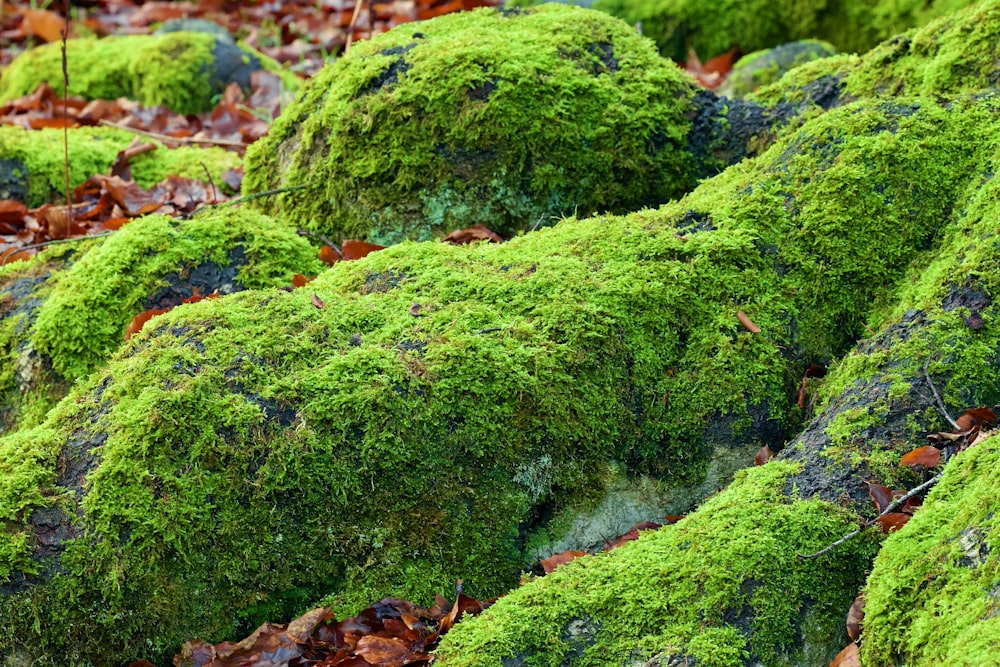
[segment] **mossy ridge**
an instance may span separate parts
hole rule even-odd
[[[773,462],[762,468],[739,472],[735,482],[676,525],[647,533],[638,540],[606,554],[577,560],[508,594],[477,618],[465,620],[445,637],[437,653],[438,664],[454,667],[507,664],[555,665],[672,664],[685,658],[710,667],[733,667],[747,664],[792,665],[816,662],[844,632],[841,619],[876,548],[872,536],[862,536],[819,568],[796,555],[819,549],[852,527],[851,512],[819,500],[792,500],[781,493],[786,480],[799,467],[785,462]],[[803,635],[812,635],[808,650],[808,660],[802,650]]]
[[[65,155],[62,130],[54,129],[28,130],[15,126],[2,126],[0,130],[0,196],[22,202],[31,207],[62,200],[65,192]],[[143,187],[148,188],[172,175],[204,180],[206,167],[216,183],[223,183],[221,176],[225,170],[237,168],[241,163],[239,155],[216,147],[181,147],[169,149],[152,140],[158,149],[133,157],[130,161],[134,180]],[[126,131],[102,127],[69,129],[70,186],[76,188],[92,175],[107,174],[118,153],[126,148],[136,135]]]
[[[782,439],[789,429],[793,386],[807,360],[841,352],[863,320],[857,313],[876,303],[948,223],[952,204],[983,165],[966,145],[986,145],[994,132],[992,99],[949,108],[881,101],[834,110],[764,154],[708,182],[683,201],[620,218],[574,219],[502,245],[405,244],[330,269],[304,291],[248,292],[175,310],[153,322],[105,371],[80,385],[41,427],[0,442],[0,460],[18,455],[26,437],[59,454],[19,474],[35,480],[82,448],[91,458],[78,531],[37,561],[40,573],[58,564],[64,571],[22,583],[7,608],[43,609],[52,622],[40,636],[28,620],[10,629],[4,647],[35,646],[37,655],[73,647],[95,661],[111,645],[166,653],[194,634],[232,637],[268,616],[288,615],[318,592],[336,591],[336,608],[346,612],[388,593],[423,600],[460,577],[479,595],[502,592],[522,567],[519,531],[530,526],[544,499],[515,477],[522,464],[550,457],[547,503],[571,504],[599,492],[608,458],[676,480],[698,480],[708,440]],[[59,501],[75,517],[77,477],[47,486],[42,499],[16,505],[3,536],[7,570],[25,571],[24,537],[45,508]],[[761,335],[744,331],[735,316],[742,308],[763,328]],[[293,573],[286,565],[291,554],[324,553]],[[74,616],[81,610],[102,609],[96,620]],[[819,201],[842,201],[842,211],[819,206]],[[181,427],[186,447],[176,447]]]
[[[4,431],[39,423],[53,403],[67,393],[70,385],[99,367],[122,344],[125,328],[134,316],[147,309],[172,307],[198,289],[203,297],[217,289],[224,294],[242,289],[288,285],[293,272],[314,275],[324,269],[311,245],[292,231],[255,211],[241,209],[207,214],[185,222],[157,215],[132,221],[94,250],[93,242],[80,243],[81,248],[54,248],[22,269],[8,270],[5,290],[15,299],[0,321],[0,337],[6,357],[0,375],[0,391],[12,399],[5,403]],[[73,261],[70,267],[63,261],[71,255]]]
[[[816,102],[817,92],[824,92],[827,98],[820,106],[829,107],[831,98],[839,98],[845,101],[878,95],[941,98],[950,99],[995,88],[1000,80],[1000,46],[1000,1],[986,0],[959,11],[941,17],[926,25],[888,39],[861,56],[845,54],[808,63],[795,68],[776,83],[765,87],[748,96],[750,100],[766,105],[793,103]],[[817,84],[828,82],[828,91]]]
[[[699,174],[684,141],[691,123],[686,116],[695,88],[692,80],[656,54],[655,50],[627,25],[600,13],[569,6],[548,5],[526,10],[482,9],[400,26],[352,49],[350,54],[324,69],[272,126],[269,135],[248,149],[244,191],[250,193],[286,184],[306,184],[308,190],[263,200],[262,205],[334,237],[356,237],[387,244],[405,239],[427,240],[479,222],[503,233],[514,233],[568,214],[631,210],[663,202],[692,188]]]
[[[682,62],[687,58],[687,48],[692,47],[704,61],[737,46],[745,53],[768,48],[799,39],[817,38],[829,41],[844,52],[866,51],[880,41],[911,27],[923,25],[935,18],[969,6],[971,0],[936,0],[930,3],[919,0],[879,0],[875,2],[852,0],[798,0],[782,3],[771,3],[764,1],[728,0],[707,4],[691,0],[597,0],[593,7],[621,18],[632,24],[641,23],[644,35],[654,39],[663,56]]]
[[[232,79],[249,88],[249,73],[264,68],[260,55],[248,48],[239,46],[210,34],[194,32],[173,32],[160,35],[113,36],[100,39],[72,39],[67,42],[67,59],[69,74],[69,94],[81,96],[88,100],[127,97],[147,106],[164,105],[176,113],[193,114],[211,110],[214,96],[220,94]],[[0,100],[4,101],[32,93],[43,81],[60,90],[63,81],[61,44],[53,43],[34,48],[20,55],[4,71],[0,84]],[[297,78],[279,71],[283,81],[292,91],[297,85]]]

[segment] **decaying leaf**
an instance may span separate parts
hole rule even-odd
[[[936,447],[928,445],[910,451],[901,458],[900,465],[908,467],[922,466],[926,468],[933,468],[937,466],[940,461],[941,455],[941,450]]]
[[[568,550],[554,555],[540,561],[544,572],[548,575],[561,565],[570,562],[579,557],[591,555],[587,552],[583,551]]]
[[[325,263],[332,266],[335,263],[343,259],[339,251],[328,245],[324,245],[320,248],[319,255],[319,259]]]
[[[856,643],[850,644],[834,657],[829,666],[830,667],[861,667],[859,648]]]
[[[325,308],[326,305],[324,301],[314,293],[313,293],[311,298],[311,302],[316,308],[321,309]]]
[[[442,239],[445,242],[458,245],[471,243],[475,241],[487,241],[497,243],[502,243],[504,239],[481,223],[461,230],[457,230],[452,232]]]
[[[756,453],[754,461],[756,466],[763,465],[772,459],[775,455],[775,454],[766,444]]]
[[[848,612],[846,623],[848,636],[854,643],[859,639],[861,632],[861,625],[864,619],[864,610],[865,602],[863,594],[858,594]]]
[[[341,251],[341,255],[344,260],[353,260],[360,259],[375,251],[380,250],[386,247],[357,240],[347,240],[342,244]]]
[[[876,522],[884,533],[890,533],[903,527],[910,519],[912,515],[902,512],[892,512],[878,518]]]

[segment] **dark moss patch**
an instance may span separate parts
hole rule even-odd
[[[168,274],[162,278],[167,284],[159,291],[147,298],[144,304],[144,309],[168,309],[179,305],[196,294],[205,297],[216,293],[220,295],[230,294],[244,289],[237,278],[240,268],[247,264],[246,252],[241,244],[229,249],[227,256],[228,261],[221,266],[212,261],[206,261],[185,270]]]

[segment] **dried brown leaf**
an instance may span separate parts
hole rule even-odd
[[[776,454],[765,444],[757,453],[755,456],[755,465],[758,466],[763,465],[772,459]]]
[[[927,445],[911,451],[901,457],[900,465],[908,467],[922,466],[928,468],[933,468],[937,466],[940,461],[941,455],[941,450],[933,446]]]
[[[851,643],[839,653],[834,658],[829,665],[829,667],[861,667],[859,649],[857,644]]]
[[[864,619],[864,611],[865,601],[863,595],[859,594],[855,599],[848,612],[846,622],[848,636],[852,641],[856,642],[860,636],[861,632],[861,625]]]

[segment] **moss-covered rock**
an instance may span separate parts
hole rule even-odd
[[[363,238],[384,244],[409,239],[426,240],[478,222],[509,235],[569,214],[632,210],[663,202],[690,189],[702,174],[687,145],[695,85],[627,25],[598,12],[558,4],[523,10],[484,9],[402,26],[352,48],[350,54],[324,69],[273,125],[268,136],[249,148],[243,189],[249,193],[285,185],[307,185],[306,190],[262,200],[267,208],[334,237]]]
[[[742,57],[734,65],[732,70],[720,86],[716,89],[716,93],[725,97],[742,97],[762,86],[768,85],[775,82],[788,71],[802,64],[821,58],[826,58],[838,54],[837,49],[828,43],[818,40],[802,40],[784,44],[768,49],[757,51]]]
[[[643,34],[655,40],[664,56],[679,61],[685,61],[689,47],[705,60],[735,47],[746,53],[801,39],[824,39],[845,52],[863,51],[907,28],[923,25],[935,18],[973,4],[972,0],[878,0],[871,2],[863,0],[794,0],[786,2],[770,2],[766,0],[726,0],[710,3],[688,0],[596,0],[593,7],[635,24],[641,24]]]
[[[135,652],[161,657],[193,635],[232,636],[268,617],[289,614],[323,592],[341,612],[391,593],[422,601],[460,577],[476,595],[498,594],[515,581],[524,563],[526,534],[556,507],[592,505],[604,493],[609,460],[680,485],[701,483],[710,453],[718,447],[781,442],[797,423],[792,395],[806,363],[845,352],[909,266],[932,249],[970,181],[986,171],[986,158],[969,146],[986,146],[995,134],[995,102],[985,99],[953,106],[882,101],[832,110],[760,157],[705,183],[689,196],[658,211],[569,221],[501,245],[404,244],[333,268],[297,292],[252,291],[187,306],[156,319],[103,370],[78,386],[41,426],[0,439],[0,466],[9,482],[0,504],[6,524],[0,538],[4,583],[0,652],[105,663]],[[829,521],[823,539],[843,523],[837,509],[815,506]],[[762,328],[753,334],[738,323],[740,309]]]
[[[229,83],[235,82],[249,90],[251,72],[267,68],[281,73],[280,67],[252,50],[211,34],[195,32],[172,32],[160,35],[117,36],[100,39],[74,39],[67,42],[69,93],[89,99],[116,99],[123,96],[149,106],[164,105],[176,113],[191,114],[212,110],[214,96],[220,95]],[[63,82],[61,43],[51,43],[34,48],[18,56],[4,71],[0,81],[0,102],[32,93],[43,81],[61,91]],[[297,78],[283,73],[283,81],[292,89],[297,86]]]
[[[85,242],[77,246],[52,248],[26,264],[16,263],[0,269],[0,351],[0,392],[3,408],[3,432],[40,423],[49,408],[76,382],[102,365],[122,345],[126,327],[134,316],[146,310],[170,308],[195,295],[227,294],[244,289],[289,285],[292,273],[314,275],[323,269],[314,249],[293,231],[252,210],[226,210],[184,221],[158,216],[137,219],[102,243]]]
[[[27,130],[16,126],[1,126],[0,131],[0,198],[20,201],[31,207],[62,200],[65,192],[65,155],[62,129]],[[140,185],[148,188],[173,174],[203,180],[206,168],[216,183],[222,183],[221,172],[238,167],[242,161],[237,154],[215,147],[204,148],[184,147],[169,149],[154,141],[158,148],[131,158],[132,177]],[[69,172],[71,188],[81,185],[91,175],[108,173],[118,153],[126,148],[136,135],[126,131],[104,127],[73,128],[69,132]]]

